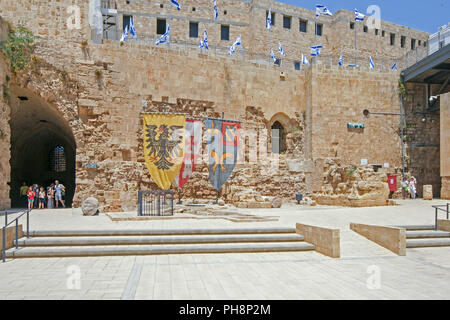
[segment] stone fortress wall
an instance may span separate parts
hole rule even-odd
[[[27,69],[12,79],[12,103],[4,104],[5,116],[16,109],[19,103],[13,88],[31,96],[29,104],[47,105],[58,113],[71,129],[76,146],[74,206],[78,206],[88,196],[96,196],[107,211],[132,209],[136,204],[137,190],[156,188],[145,167],[142,150],[142,126],[140,112],[167,111],[185,112],[196,117],[215,116],[243,121],[243,129],[269,130],[276,120],[286,129],[287,152],[279,157],[279,171],[267,172],[264,163],[248,163],[249,154],[254,146],[243,137],[244,158],[225,187],[222,197],[231,202],[253,202],[264,196],[278,195],[292,200],[297,192],[308,193],[321,188],[326,167],[321,159],[339,157],[345,165],[359,164],[363,157],[371,164],[389,163],[392,173],[400,166],[400,139],[393,129],[399,119],[365,119],[361,113],[365,109],[398,113],[398,71],[360,70],[317,65],[305,70],[286,70],[281,73],[279,67],[203,54],[196,51],[181,50],[175,46],[158,48],[149,43],[126,42],[122,47],[118,41],[104,40],[102,44],[93,44],[88,1],[49,1],[37,4],[26,0],[10,1],[0,0],[0,15],[15,25],[23,23],[41,37],[36,47],[36,59]],[[301,39],[297,48],[289,48],[288,34],[297,32],[294,15],[314,19],[313,11],[273,2],[229,1],[219,8],[219,14],[228,11],[219,21],[230,23],[230,41],[222,45],[227,48],[240,33],[246,50],[264,52],[266,40],[257,37],[264,33],[264,9],[270,6],[277,16],[272,39],[281,38],[286,52],[307,53],[313,34],[306,40],[291,34],[291,38]],[[196,9],[177,12],[167,3],[140,1],[117,1],[118,13],[137,13],[134,22],[139,33],[149,30],[149,37],[155,36],[156,18],[175,14],[179,17],[171,23],[174,40],[187,38],[188,21],[197,19],[213,9],[209,1],[195,2],[188,4]],[[206,165],[201,165],[183,192],[186,197],[215,199],[216,194],[208,182]],[[8,152],[1,155],[2,172],[1,179],[3,206],[8,206]],[[81,29],[66,29],[67,7],[72,5],[80,6]],[[406,49],[384,50],[379,46],[373,44],[360,50],[376,55],[376,50],[388,57],[400,57]],[[282,30],[281,15],[285,12],[293,14],[291,31]],[[424,33],[395,25],[396,30],[419,39],[427,39]],[[336,40],[331,20],[324,28],[324,38]],[[365,122],[365,129],[357,132],[347,129],[348,122]],[[210,18],[208,31],[211,45],[214,41],[213,22]],[[9,144],[7,122],[0,124],[7,134],[2,144]],[[2,81],[9,72],[0,68]],[[341,49],[331,46],[334,55]],[[385,23],[387,31],[395,26]],[[98,168],[87,168],[94,162]],[[261,25],[257,32],[256,21]],[[267,147],[270,152],[270,140]]]

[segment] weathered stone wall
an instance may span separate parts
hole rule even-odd
[[[165,19],[171,26],[171,41],[173,47],[197,51],[200,40],[203,36],[203,29],[207,29],[210,48],[212,49],[216,40],[220,52],[226,54],[238,35],[242,36],[242,53],[246,58],[269,61],[269,35],[265,27],[266,13],[270,8],[275,15],[275,20],[270,32],[272,46],[276,52],[280,40],[291,68],[293,60],[300,61],[302,53],[309,56],[310,47],[315,41],[315,8],[307,9],[274,1],[262,0],[242,1],[238,0],[218,3],[219,17],[215,31],[212,2],[208,0],[197,0],[182,4],[182,11],[177,11],[173,4],[143,0],[119,1],[110,0],[113,9],[117,9],[117,25],[108,36],[118,40],[123,29],[123,15],[132,16],[140,40],[153,43],[158,36],[156,32],[157,19]],[[0,14],[14,23],[22,22],[41,36],[52,39],[80,40],[83,36],[87,39],[91,39],[91,31],[88,19],[93,13],[89,13],[90,3],[98,0],[52,0],[41,2],[37,6],[29,0],[0,0]],[[376,36],[374,29],[369,29],[367,33],[363,31],[362,23],[356,24],[360,61],[366,61],[371,55],[377,65],[384,63],[386,68],[393,60],[402,58],[408,53],[415,55],[411,49],[411,40],[415,38],[418,49],[423,49],[430,34],[381,20],[381,28]],[[354,12],[346,10],[338,10],[332,17],[320,16],[317,22],[323,25],[323,35],[317,37],[317,43],[324,46],[322,54],[327,64],[330,57],[335,65],[342,50],[346,59],[345,64],[354,62],[346,60],[354,56],[354,30],[350,30],[350,22],[354,22]],[[67,22],[72,23],[75,12],[68,8],[72,6],[79,6],[81,21],[80,29],[68,29]],[[190,38],[189,33],[189,22],[198,22],[198,38]],[[229,41],[221,40],[221,25],[226,25],[230,27]],[[299,31],[299,20],[307,20],[307,33]],[[283,27],[283,16],[291,18],[291,29]],[[395,45],[390,45],[390,33],[396,34]],[[401,48],[401,36],[405,36],[405,47]],[[400,59],[399,65],[404,64],[404,59]],[[101,16],[101,12],[96,14]]]
[[[433,185],[433,197],[439,197],[441,188],[440,167],[440,119],[439,112],[427,113],[428,106],[427,89],[427,85],[415,84],[408,84],[407,88],[408,94],[404,105],[406,117],[406,128],[405,133],[407,160],[407,171],[417,179],[418,185],[417,191],[421,198],[423,190],[423,185]],[[432,86],[430,90],[435,90],[436,86]]]
[[[441,173],[442,181],[441,198],[444,199],[450,200],[450,135],[450,93],[448,93],[440,96],[440,126],[441,158]]]
[[[319,158],[334,157],[342,159],[345,164],[361,164],[361,159],[367,159],[369,165],[383,165],[388,162],[391,167],[401,166],[401,149],[400,138],[396,132],[400,123],[399,116],[381,116],[371,115],[367,118],[362,113],[366,109],[372,112],[383,112],[398,113],[400,109],[399,101],[398,82],[398,72],[378,72],[348,69],[327,66],[315,69],[311,74],[312,95],[311,100],[311,132],[312,158]],[[359,123],[365,125],[364,129],[347,129],[347,123]]]
[[[293,200],[296,192],[309,192],[307,185],[315,179],[310,173],[317,171],[311,160],[338,156],[345,165],[358,164],[363,156],[375,164],[389,162],[392,166],[399,165],[399,146],[392,128],[396,126],[396,118],[364,120],[361,111],[367,108],[372,110],[398,112],[399,108],[397,88],[398,73],[343,69],[318,66],[302,71],[288,70],[282,75],[277,67],[260,65],[239,60],[239,55],[231,59],[185,51],[129,42],[120,47],[118,41],[104,40],[103,44],[84,43],[92,35],[87,21],[89,1],[46,1],[36,6],[25,0],[12,1],[0,0],[0,13],[16,24],[22,22],[41,37],[36,48],[36,54],[39,58],[14,80],[16,87],[24,88],[41,99],[60,114],[71,128],[76,144],[76,190],[74,205],[78,206],[87,197],[96,196],[106,211],[127,210],[136,206],[137,190],[155,188],[143,161],[141,112],[166,111],[185,112],[194,117],[213,116],[243,121],[243,130],[255,129],[258,135],[271,127],[275,120],[280,121],[287,131],[287,152],[279,157],[279,168],[268,172],[265,163],[251,163],[249,158],[255,146],[243,137],[240,149],[248,151],[225,187],[223,195],[229,202],[260,201],[262,196],[279,196]],[[228,3],[220,11],[227,10],[226,20],[221,22],[231,24],[230,41],[221,45],[228,47],[238,34],[242,34],[245,49],[253,49],[254,53],[266,52],[267,42],[264,16],[266,7],[272,7],[277,16],[272,36],[286,44],[285,50],[297,56],[308,51],[315,32],[309,22],[309,34],[306,39],[298,36],[298,17],[312,18],[315,12],[278,3],[237,1]],[[195,2],[196,11],[187,10],[176,12],[171,5],[138,1],[120,1],[117,8],[120,14],[136,14],[135,23],[138,33],[154,32],[157,16],[181,15],[171,22],[174,41],[187,39],[186,24],[211,10],[212,6],[209,1]],[[208,185],[207,166],[202,164],[184,189],[184,196],[211,199],[216,198],[216,192]],[[67,7],[76,4],[81,8],[81,29],[67,29]],[[368,122],[364,132],[348,132],[346,122]],[[290,31],[282,29],[282,14],[286,10],[293,17]],[[324,27],[324,38],[334,42],[330,23]],[[2,154],[1,159],[7,173],[9,157]],[[288,42],[299,38],[298,47],[289,47]],[[214,41],[212,29],[208,27],[211,48]],[[201,21],[199,34],[203,31],[202,22],[211,25],[212,21]],[[96,164],[98,168],[88,169],[87,164]],[[264,159],[265,155],[258,152],[257,160]],[[267,150],[271,149],[269,136]],[[326,22],[332,18],[322,17]],[[1,182],[5,189],[7,181]]]
[[[374,172],[373,168],[365,166],[357,166],[345,165],[338,159],[327,158],[324,162],[323,171],[324,183],[320,192],[314,194],[313,198],[318,204],[329,205],[335,205],[355,207],[376,206],[383,206],[388,205],[389,188],[387,182],[387,175],[382,172]]]
[[[10,117],[10,107],[8,103],[10,99],[10,92],[7,86],[7,79],[6,77],[9,72],[9,67],[7,63],[3,58],[3,54],[0,52],[0,210],[10,207],[9,188],[8,182],[10,181],[10,166],[9,162],[10,156],[10,139],[11,135],[8,121]],[[0,17],[0,41],[3,41],[7,39],[8,27],[7,23]]]

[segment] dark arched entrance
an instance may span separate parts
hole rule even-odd
[[[12,207],[24,207],[26,202],[20,198],[19,190],[24,181],[27,185],[36,184],[47,187],[57,179],[66,186],[67,191],[65,197],[66,207],[72,205],[75,188],[75,165],[76,147],[75,140],[69,125],[61,116],[58,111],[27,90],[19,88],[12,88],[12,101],[10,125],[11,129],[11,169],[10,194]]]
[[[275,121],[272,126],[271,129],[271,135],[272,153],[276,154],[280,154],[286,152],[286,134],[285,129],[281,123],[277,121]]]

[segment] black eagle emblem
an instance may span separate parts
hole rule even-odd
[[[146,141],[150,159],[159,170],[168,170],[172,168],[179,157],[179,154],[182,149],[182,145],[184,134],[184,126],[168,126],[164,124],[159,126],[153,125],[146,125],[147,128],[146,133]]]

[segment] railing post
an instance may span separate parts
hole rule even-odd
[[[28,208],[27,213],[27,238],[29,238],[29,214],[30,212]]]
[[[438,207],[436,207],[435,210],[435,231],[439,230],[438,229]]]
[[[6,227],[3,227],[2,230],[2,249],[1,253],[2,257],[2,261],[5,262],[6,258],[5,256],[6,256],[5,252],[6,240]]]
[[[447,203],[447,218],[446,216],[447,220],[449,220],[450,207],[450,203]]]
[[[7,218],[8,213],[5,209],[5,227],[6,227],[8,223],[8,219]]]
[[[15,239],[16,249],[18,249],[18,220],[20,219],[16,219],[15,234]]]

